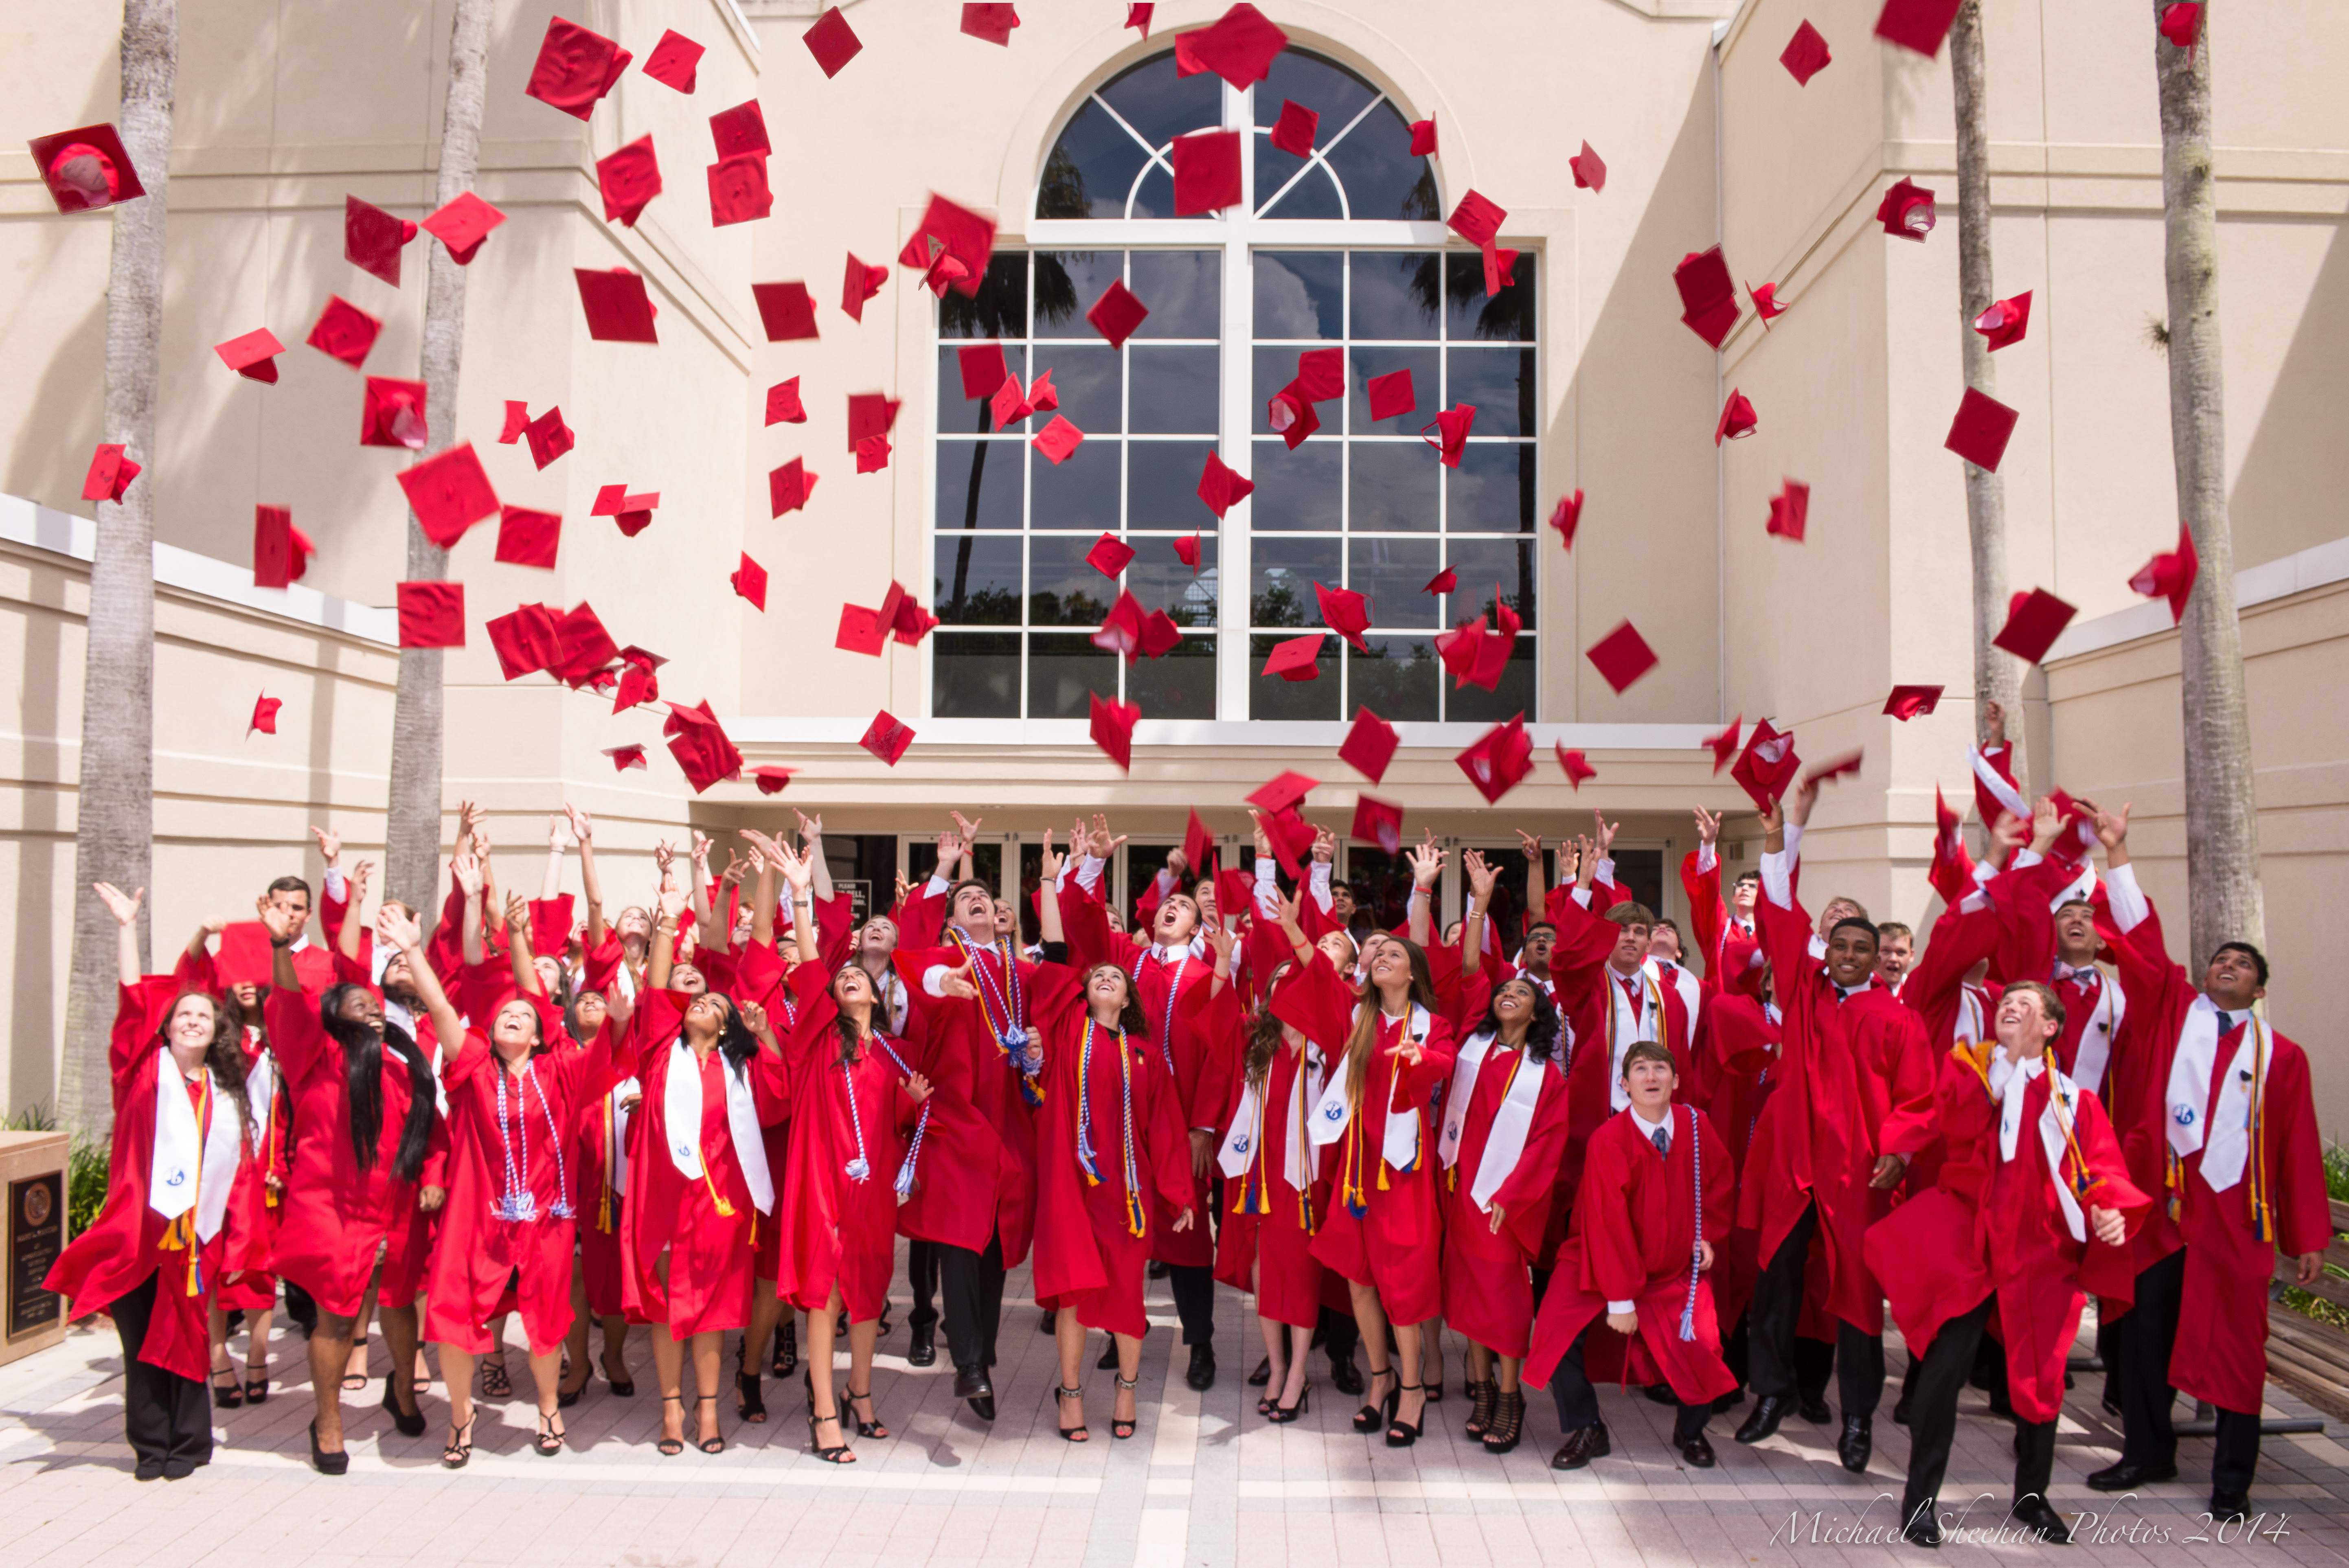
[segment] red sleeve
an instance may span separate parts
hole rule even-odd
[[[731,995],[736,1001],[753,1000],[773,1012],[778,1010],[777,995],[785,982],[786,971],[776,945],[752,939],[734,959]],[[836,970],[820,964],[804,964],[799,966],[827,977]]]
[[[320,892],[319,917],[325,945],[331,949],[339,947],[342,928],[350,908],[348,898],[336,895],[331,890],[336,880],[347,890],[350,884],[347,879],[330,879],[323,880]]]
[[[492,1048],[485,1030],[478,1026],[467,1027],[462,1042],[451,1057],[443,1063],[440,1077],[444,1094],[454,1094],[482,1069],[492,1059]]]
[[[216,995],[224,993],[224,988],[220,983],[212,955],[208,949],[183,949],[175,960],[172,975],[183,988],[201,990]]]
[[[574,923],[574,898],[570,893],[563,893],[551,900],[532,900],[529,903],[531,943],[533,954],[561,959],[567,951]]]
[[[1699,851],[1691,851],[1683,857],[1680,876],[1689,903],[1691,922],[1698,951],[1703,957],[1702,977],[1719,986],[1726,978],[1713,972],[1725,919],[1721,892],[1720,864],[1717,851],[1714,865],[1709,871],[1698,872]]]
[[[1692,1109],[1692,1116],[1701,1136],[1703,1154],[1703,1212],[1702,1218],[1702,1239],[1720,1247],[1734,1222],[1736,1198],[1736,1177],[1727,1155],[1729,1147],[1706,1112]]]
[[[1899,1000],[1920,1016],[1933,1016],[1938,1009],[1951,1005],[1971,967],[2000,947],[2005,929],[2003,915],[1984,908],[1969,912],[1950,906],[1937,918],[1923,952],[1901,989]]]
[[[2323,1150],[2313,1100],[2307,1056],[2296,1047],[2288,1057],[2279,1051],[2264,1096],[2271,1153],[2276,1233],[2281,1250],[2294,1257],[2324,1251],[2333,1235],[2323,1159]]]
[[[118,1009],[109,1039],[109,1068],[118,1114],[121,1098],[128,1087],[128,1078],[146,1057],[167,1021],[181,987],[172,976],[145,976],[135,986],[118,986]]]
[[[1054,893],[1059,903],[1061,923],[1071,964],[1081,971],[1099,963],[1113,961],[1118,936],[1109,926],[1106,907],[1096,891],[1084,889],[1072,873]]]
[[[583,954],[583,989],[595,991],[608,996],[624,956],[619,938],[607,928],[603,941]]]
[[[947,893],[929,894],[926,890],[929,879],[926,878],[899,903],[892,917],[898,926],[901,947],[930,948],[940,945],[947,911]]]
[[[510,962],[487,958],[481,964],[460,965],[450,996],[457,1010],[473,1026],[485,1029],[499,1007],[517,995]]]
[[[270,1043],[289,1084],[300,1084],[318,1063],[329,1044],[316,1006],[301,991],[273,987],[266,994],[264,1007],[264,1026]]]
[[[1914,1158],[1940,1135],[1934,1096],[1935,1074],[1930,1047],[1920,1019],[1910,1009],[1886,1008],[1888,1115],[1875,1132],[1879,1151]]]
[[[427,961],[446,989],[452,989],[462,965],[462,919],[466,896],[453,882],[438,922],[425,944]],[[487,949],[487,919],[485,914],[484,945]]]
[[[1813,933],[1812,922],[1797,898],[1792,910],[1783,908],[1768,896],[1766,889],[1755,902],[1756,933],[1766,961],[1770,964],[1775,995],[1782,1008],[1787,1006],[1792,990],[1813,968],[1809,944]]]
[[[1298,1029],[1306,1038],[1334,1053],[1342,1050],[1350,1036],[1356,998],[1331,966],[1326,954],[1316,951],[1308,963],[1292,969],[1270,995],[1269,1006],[1276,1017]]]
[[[1562,1011],[1571,1011],[1586,1004],[1595,987],[1604,983],[1604,963],[1621,937],[1621,929],[1587,908],[1572,896],[1571,887],[1552,891],[1547,913],[1557,934],[1551,956],[1551,970]]]

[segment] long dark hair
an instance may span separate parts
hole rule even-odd
[[[757,1037],[750,1032],[743,1023],[739,1007],[730,995],[714,991],[707,994],[725,1005],[726,1020],[719,1032],[716,1047],[730,1066],[739,1071],[744,1071],[760,1048]]]
[[[1283,976],[1296,966],[1293,958],[1281,962],[1275,967],[1264,988],[1265,1002],[1258,1008],[1253,1019],[1244,1063],[1245,1078],[1261,1092],[1268,1079],[1270,1067],[1282,1045],[1283,1025],[1272,1013],[1269,1006],[1269,996]]]
[[[1365,1093],[1371,1057],[1375,1048],[1383,1000],[1375,983],[1366,975],[1347,1047],[1347,1102],[1359,1111]],[[1440,1006],[1434,992],[1429,962],[1422,946],[1407,938],[1389,936],[1405,954],[1411,974],[1406,1000],[1434,1016]]]
[[[1547,1062],[1555,1055],[1561,1030],[1561,1019],[1551,997],[1542,987],[1526,981],[1534,996],[1533,1016],[1527,1029],[1525,1043],[1528,1060],[1537,1063]],[[1495,1007],[1488,1003],[1486,1013],[1471,1034],[1491,1033],[1497,1040],[1502,1032],[1502,1023]],[[1496,1000],[1499,987],[1495,987],[1494,995]]]
[[[412,1182],[420,1175],[437,1111],[437,1086],[429,1060],[411,1036],[386,1016],[380,1035],[362,1023],[341,1017],[341,1006],[350,994],[368,989],[349,982],[330,986],[320,1000],[322,1027],[342,1048],[345,1058],[352,1150],[361,1171],[373,1167],[379,1150],[384,1109],[380,1078],[383,1050],[388,1047],[402,1058],[408,1070],[411,1096],[393,1161],[393,1175],[399,1181]]]
[[[1116,972],[1126,979],[1127,995],[1115,1025],[1132,1039],[1147,1039],[1150,1036],[1149,1017],[1139,1002],[1138,984],[1132,974],[1116,962],[1103,960],[1088,966],[1083,975],[1082,984],[1089,993],[1091,980],[1098,971],[1106,968]],[[1090,1016],[1090,1001],[1088,996],[1086,1016]]]
[[[233,1000],[198,988],[182,989],[166,1012],[162,1037],[168,1049],[169,1021],[183,1000],[196,996],[211,1004],[214,1027],[205,1053],[204,1065],[233,1104],[242,1130],[249,1136],[254,1123],[246,1085],[246,1063],[242,1042],[243,1025],[240,1011]]]

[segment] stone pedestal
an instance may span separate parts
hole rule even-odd
[[[63,1341],[66,1326],[64,1301],[41,1284],[67,1240],[67,1171],[69,1140],[65,1132],[0,1132],[0,1366]]]

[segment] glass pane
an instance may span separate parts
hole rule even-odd
[[[1115,219],[1123,216],[1126,193],[1147,154],[1141,143],[1090,97],[1067,123],[1050,154],[1040,187],[1035,216],[1046,219]]]
[[[1220,350],[1215,347],[1136,347],[1128,348],[1133,363],[1133,383],[1131,403],[1132,428],[1137,432],[1212,435],[1219,428],[1217,377]]]
[[[1107,288],[1121,278],[1123,253],[1116,250],[1035,253],[1035,315],[1032,335],[1040,338],[1056,337],[1097,338],[1097,333],[1084,315]],[[1123,201],[1124,186],[1119,186],[1119,201]]]
[[[1440,463],[1435,453],[1422,441],[1354,441],[1348,443],[1351,475],[1350,528],[1355,533],[1393,531],[1433,533],[1438,527]]]
[[[1367,707],[1388,722],[1433,721],[1437,718],[1442,666],[1432,642],[1425,638],[1366,636],[1369,655],[1347,650],[1349,700],[1354,705]]]
[[[1019,705],[1019,634],[1015,633],[986,634],[953,634],[941,632],[933,636],[932,714],[941,717],[1017,717]]]
[[[936,428],[941,436],[966,433],[987,433],[995,428],[988,401],[997,388],[990,388],[979,397],[967,399],[959,356],[968,345],[947,344],[940,346],[937,384],[938,405]],[[1006,370],[1025,379],[1027,362],[1025,348],[1016,344],[1002,345]]]
[[[1138,338],[1219,338],[1221,335],[1221,259],[1218,253],[1193,251],[1174,252],[1133,252],[1129,288],[1148,307],[1150,314],[1134,334]]]
[[[1106,701],[1117,697],[1119,655],[1095,647],[1086,635],[1030,634],[1029,667],[1029,717],[1087,717],[1090,711],[1089,693],[1099,693]]]
[[[1165,162],[1156,162],[1148,168],[1133,197],[1129,216],[1135,220],[1165,219],[1175,217],[1171,171]]]
[[[1344,186],[1350,216],[1358,220],[1391,220],[1435,216],[1423,209],[1433,201],[1433,178],[1426,159],[1411,157],[1409,125],[1391,103],[1381,104],[1334,146],[1327,140],[1340,129],[1324,119],[1324,159]],[[1423,181],[1431,188],[1423,193]]]
[[[1342,337],[1343,255],[1339,253],[1259,252],[1254,253],[1254,336],[1259,339],[1313,340]]]
[[[1220,78],[1204,71],[1187,77],[1178,77],[1171,50],[1130,68],[1099,90],[1099,96],[1154,148],[1164,148],[1174,136],[1221,124],[1222,98]]]
[[[1017,438],[984,441],[940,440],[937,444],[937,484],[936,526],[939,536],[968,530],[1016,530],[1022,525],[1024,449]]]
[[[1340,542],[1337,538],[1259,538],[1252,541],[1251,626],[1308,628],[1322,624],[1314,582],[1335,585],[1340,583]]]
[[[1036,626],[1060,625],[1099,626],[1117,592],[1117,583],[1096,571],[1084,558],[1097,542],[1098,535],[1034,535],[1030,537],[1030,624]]]
[[[1340,717],[1340,686],[1337,651],[1344,646],[1338,637],[1325,635],[1316,665],[1317,678],[1308,681],[1290,682],[1278,676],[1265,676],[1260,672],[1272,651],[1284,638],[1278,636],[1257,636],[1251,638],[1250,718],[1258,721],[1330,721]]]
[[[1128,667],[1126,675],[1128,699],[1137,704],[1143,718],[1211,719],[1216,717],[1216,638],[1212,635],[1186,635],[1177,646],[1161,658],[1139,660]]]
[[[1535,305],[1537,257],[1529,253],[1518,255],[1510,284],[1496,300],[1485,297],[1481,256],[1473,253],[1446,253],[1447,336],[1454,340],[1474,339],[1533,342],[1536,337]]]
[[[1290,47],[1275,56],[1255,95],[1255,118],[1258,125],[1268,128],[1278,120],[1284,99],[1292,99],[1319,115],[1319,142],[1335,137],[1376,95],[1376,90],[1352,73],[1323,58]]]
[[[1495,691],[1489,693],[1475,686],[1454,686],[1446,693],[1446,719],[1456,722],[1501,722],[1518,713],[1531,714],[1534,708],[1536,638],[1521,634],[1515,643]]]
[[[1164,538],[1128,538],[1137,553],[1125,573],[1125,584],[1146,612],[1164,609],[1180,626],[1211,627],[1216,624],[1217,540],[1211,534],[1201,539],[1200,570],[1195,574],[1174,554],[1172,541]]]
[[[934,606],[943,624],[1019,624],[1021,585],[1020,540],[1016,536],[972,534],[951,536],[941,533],[935,542]]]
[[[1053,387],[1061,394],[1058,413],[1089,435],[1116,436],[1122,428],[1122,356],[1105,345],[1056,342],[1035,352],[1035,374],[1050,373]],[[1031,428],[1038,428],[1050,422],[1050,414],[1037,417]]]
[[[1464,449],[1460,468],[1448,471],[1447,528],[1450,532],[1532,532],[1535,526],[1536,447],[1530,443],[1472,444]]]
[[[1537,433],[1538,413],[1536,393],[1535,350],[1454,346],[1447,351],[1448,377],[1445,384],[1450,406],[1471,404],[1478,409],[1472,434],[1478,436],[1531,436]]]
[[[1441,570],[1442,542],[1434,539],[1356,539],[1350,540],[1348,587],[1370,598],[1371,624],[1382,627],[1439,627],[1436,597],[1422,592],[1425,584]]]
[[[1351,334],[1355,339],[1432,340],[1437,336],[1440,287],[1436,253],[1397,253],[1359,252],[1352,254]]]
[[[1340,484],[1342,445],[1335,439],[1314,438],[1290,452],[1278,438],[1254,442],[1252,477],[1257,488],[1248,500],[1250,527],[1258,533],[1279,531],[1338,531],[1341,521]]]
[[[1272,434],[1268,418],[1268,400],[1295,377],[1299,349],[1288,347],[1268,347],[1258,346],[1252,350],[1251,433],[1260,436]]]
[[[1216,516],[1198,500],[1197,491],[1208,454],[1216,449],[1214,442],[1135,441],[1128,443],[1128,531],[1193,531],[1204,529],[1212,534],[1217,525]]]
[[[1433,347],[1423,349],[1355,347],[1349,351],[1350,413],[1351,433],[1416,434],[1432,420],[1440,404],[1439,351]],[[1371,419],[1367,384],[1371,378],[1409,370],[1414,408],[1375,423]]]
[[[941,338],[1021,338],[1027,335],[1027,253],[1014,251],[995,253],[974,297],[951,287],[939,304]]]
[[[1496,587],[1518,615],[1526,631],[1536,627],[1536,541],[1529,539],[1455,539],[1450,542],[1449,562],[1458,572],[1458,589],[1452,598],[1451,615],[1454,622],[1483,614],[1492,618],[1494,595]]]
[[[1032,462],[1034,493],[1030,511],[1030,528],[1040,530],[1082,530],[1094,533],[1119,530],[1120,442],[1114,438],[1087,440],[1058,466],[1039,455]]]
[[[1345,216],[1334,181],[1324,168],[1312,168],[1291,187],[1288,181],[1301,165],[1301,161],[1258,139],[1257,185],[1261,215],[1284,220],[1339,220]]]

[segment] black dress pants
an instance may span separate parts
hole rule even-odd
[[[203,1381],[184,1377],[139,1359],[155,1307],[160,1274],[154,1274],[109,1308],[117,1328],[124,1358],[124,1413],[126,1438],[134,1453],[137,1473],[142,1480],[162,1475],[176,1480],[210,1462],[212,1449],[209,1392]]]
[[[1910,1455],[1901,1517],[1904,1523],[1915,1518],[1920,1507],[1930,1516],[1945,1475],[1954,1439],[1959,1398],[1971,1379],[1976,1351],[1995,1297],[1985,1297],[1976,1307],[1944,1323],[1920,1358],[1909,1423]]]
[[[2137,1274],[2134,1305],[2118,1322],[2124,1439],[2120,1462],[2147,1465],[2175,1464],[2177,1444],[2171,1414],[2177,1390],[2169,1380],[2170,1356],[2179,1326],[2186,1253],[2180,1249]],[[2211,1480],[2214,1493],[2248,1494],[2258,1463],[2261,1436],[2259,1413],[2214,1408],[2216,1432]]]
[[[1746,1354],[1753,1389],[1758,1397],[1822,1398],[1832,1369],[1846,1418],[1872,1416],[1879,1403],[1884,1378],[1883,1341],[1847,1323],[1839,1323],[1835,1343],[1799,1337],[1795,1332],[1802,1312],[1806,1256],[1818,1220],[1816,1203],[1809,1205],[1760,1274],[1748,1312]]]
[[[940,1320],[936,1301],[940,1281],[940,1244],[923,1240],[909,1240],[907,1251],[907,1272],[912,1307],[907,1319],[909,1326],[913,1331],[934,1330]]]
[[[1562,1434],[1602,1424],[1598,1400],[1585,1367],[1584,1347],[1590,1327],[1587,1325],[1561,1360],[1550,1381],[1550,1389]],[[1692,1404],[1675,1398],[1677,1412],[1674,1429],[1674,1443],[1683,1443],[1702,1432],[1713,1413],[1711,1401]]]
[[[951,1362],[958,1369],[984,1369],[994,1365],[1005,1278],[999,1233],[992,1235],[984,1253],[946,1243],[933,1243],[938,1257],[944,1323]]]
[[[1212,1265],[1188,1265],[1168,1264],[1170,1286],[1182,1329],[1182,1344],[1193,1346],[1205,1346],[1212,1343],[1216,1275]]]

